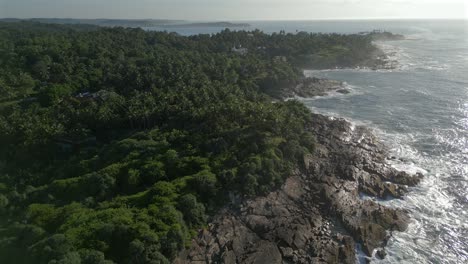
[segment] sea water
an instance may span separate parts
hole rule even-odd
[[[426,176],[420,185],[411,189],[403,199],[397,199],[381,202],[389,206],[408,209],[413,220],[406,232],[392,232],[387,248],[388,255],[383,261],[373,257],[372,263],[468,263],[468,21],[453,21],[449,20],[427,21],[416,20],[392,21],[377,20],[345,21],[263,21],[249,22],[252,26],[246,30],[257,28],[269,33],[284,30],[288,32],[306,31],[311,32],[320,32],[355,33],[378,29],[406,35],[406,40],[375,43],[398,62],[394,70],[383,70],[349,69],[314,71],[304,71],[307,75],[333,79],[345,82],[352,93],[344,95],[340,94],[311,99],[301,99],[304,103],[314,111],[327,115],[342,117],[356,124],[363,124],[373,129],[387,145],[390,149],[390,155],[397,157],[392,163],[395,168],[411,172],[423,172]],[[200,33],[216,33],[222,28],[187,28],[175,29],[179,34],[188,35]]]

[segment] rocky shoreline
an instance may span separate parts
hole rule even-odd
[[[290,84],[281,89],[278,97],[281,99],[294,98],[296,97],[309,98],[320,96],[325,96],[333,92],[344,94],[347,94],[351,92],[346,86],[344,82],[311,76],[305,76],[292,85]],[[369,61],[363,62],[361,66],[357,69],[382,70],[393,70],[397,68],[398,62],[389,58],[388,54],[387,54],[379,48]]]
[[[282,99],[292,98],[297,97],[310,98],[318,96],[323,96],[327,95],[331,92],[336,92],[344,94],[350,93],[349,89],[346,88],[345,83],[339,81],[326,79],[322,78],[312,77],[304,77],[296,84],[290,87],[282,89],[279,97]]]
[[[393,70],[397,69],[398,63],[398,62],[388,56],[390,55],[386,53],[381,49],[379,47],[374,53],[372,56],[372,59],[362,62],[361,66],[357,68],[359,69],[363,69],[378,70]],[[386,42],[383,39],[382,42]]]
[[[280,189],[266,196],[235,202],[224,208],[214,216],[210,223],[175,260],[174,264],[199,263],[245,263],[249,264],[314,263],[356,263],[358,259],[358,248],[367,255],[367,261],[372,255],[383,259],[386,255],[384,248],[392,231],[405,231],[410,220],[407,212],[400,209],[385,207],[378,203],[377,199],[397,199],[402,197],[409,187],[417,185],[423,176],[421,174],[411,175],[394,169],[386,162],[389,157],[386,149],[367,128],[360,126],[355,127],[343,119],[336,119],[313,113],[312,121],[306,129],[313,133],[317,141],[315,151],[304,158],[304,162],[285,182]],[[304,77],[295,84],[281,90],[278,99],[301,97],[308,98],[328,95],[331,91],[345,94],[350,92],[343,82],[313,77]],[[378,49],[372,60],[365,62],[362,68],[376,69],[393,69],[394,64],[382,50]]]
[[[273,96],[279,99],[285,99],[297,97],[310,98],[320,96],[325,96],[332,92],[335,92],[343,94],[347,94],[351,92],[346,86],[344,82],[311,76],[305,76],[292,84],[289,83],[282,88],[279,93]],[[378,46],[368,60],[362,62],[355,69],[366,69],[374,71],[379,70],[394,70],[398,68],[398,62],[393,58],[395,54],[387,53]],[[384,42],[388,41],[403,40],[406,38],[402,35],[386,32],[375,31],[367,34],[376,41]]]
[[[412,175],[395,170],[386,163],[387,153],[384,146],[365,127],[354,127],[344,119],[334,119],[313,113],[313,120],[306,129],[314,133],[317,141],[314,153],[304,158],[304,164],[289,177],[280,189],[264,197],[258,197],[227,206],[214,217],[208,227],[200,232],[189,248],[181,253],[174,263],[329,263],[356,263],[358,244],[368,256],[375,254],[382,259],[385,255],[384,247],[389,237],[389,232],[405,230],[409,221],[408,213],[402,210],[384,207],[373,199],[362,199],[362,194],[377,198],[399,198],[407,192],[407,187],[416,185],[422,179],[422,174]]]

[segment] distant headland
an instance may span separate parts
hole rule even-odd
[[[169,27],[222,27],[226,28],[233,27],[250,27],[250,24],[245,23],[241,23],[221,22],[204,22],[202,23],[192,23],[176,24],[166,25]]]
[[[106,27],[172,27],[176,28],[187,27],[222,27],[226,28],[237,27],[249,27],[250,25],[246,23],[233,23],[225,21],[219,22],[195,22],[183,20],[154,19],[86,19],[64,18],[36,18],[26,19],[8,18],[0,19],[0,21],[9,22],[31,21],[50,24],[84,24],[101,26]]]

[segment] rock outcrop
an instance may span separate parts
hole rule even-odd
[[[293,176],[288,178],[280,189],[264,197],[259,197],[228,206],[219,212],[212,220],[207,229],[201,231],[193,241],[191,247],[180,254],[174,262],[178,264],[187,263],[269,263],[355,263],[357,258],[356,251],[358,243],[367,255],[385,256],[383,249],[389,236],[389,231],[403,231],[407,226],[409,219],[406,211],[382,206],[374,199],[391,197],[400,198],[407,190],[407,186],[412,186],[418,183],[423,175],[410,175],[395,170],[385,163],[387,155],[385,149],[365,127],[352,127],[346,120],[334,119],[315,114],[309,128],[316,135],[317,143],[314,153],[305,157],[303,167],[297,169]],[[363,194],[376,198],[363,200]]]
[[[339,81],[313,77],[305,77],[298,81],[297,84],[286,87],[281,91],[280,98],[289,98],[298,96],[299,97],[309,98],[317,96],[324,96],[333,91],[336,91],[342,93],[347,93],[349,92],[344,85],[344,83]]]

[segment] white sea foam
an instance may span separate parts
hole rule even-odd
[[[391,151],[400,158],[393,162],[392,166],[410,173],[420,172],[425,174],[424,180],[401,200],[393,200],[387,203],[393,206],[402,207],[410,210],[413,221],[406,232],[394,232],[387,248],[390,256],[384,260],[372,259],[376,263],[397,263],[403,259],[408,260],[412,263],[426,263],[432,256],[436,259],[445,259],[444,263],[464,263],[468,260],[467,255],[460,254],[464,249],[466,252],[466,241],[458,247],[446,248],[448,242],[443,239],[450,239],[449,243],[459,242],[463,243],[463,233],[458,231],[468,228],[467,212],[460,206],[458,215],[452,213],[456,204],[454,196],[449,193],[446,180],[450,178],[452,169],[462,166],[455,157],[431,157],[420,153],[410,146],[411,141],[418,140],[417,136],[410,136],[385,134],[380,136],[386,138],[388,143],[393,141]],[[434,232],[439,234],[434,236]]]
[[[466,74],[468,57],[467,34],[456,36],[448,29],[434,29],[443,33],[436,34],[430,30],[418,30],[416,34],[408,36],[411,40],[377,43],[394,60],[398,61],[398,67],[394,70],[373,71],[369,69],[337,69],[313,72],[318,75],[344,80],[359,84],[350,95],[333,98],[319,98],[304,101],[313,111],[338,118],[344,117],[354,125],[364,125],[371,128],[389,149],[389,166],[411,173],[422,172],[425,176],[420,185],[410,188],[410,192],[401,199],[380,200],[362,195],[361,199],[371,199],[384,205],[408,210],[412,220],[406,232],[393,232],[386,248],[388,254],[384,260],[372,257],[372,263],[468,263],[468,89]]]
[[[307,70],[306,73],[311,74],[319,72],[364,72],[362,73],[369,72],[402,72],[418,70],[437,71],[441,71],[449,69],[450,65],[446,63],[443,63],[435,59],[427,57],[415,57],[409,48],[398,45],[401,41],[396,42],[382,41],[377,41],[373,43],[385,53],[386,57],[385,61],[389,68],[372,69],[367,67],[343,68],[316,70]],[[422,34],[421,37],[416,40],[423,41]],[[409,40],[407,39],[403,41],[413,41],[417,39]],[[467,56],[466,60],[468,60]]]
[[[468,211],[454,201],[454,196],[448,192],[447,180],[451,177],[453,170],[465,170],[459,175],[468,175],[468,166],[462,165],[463,156],[456,154],[446,157],[436,157],[420,152],[411,146],[426,135],[416,133],[410,134],[402,134],[388,133],[378,128],[371,122],[367,122],[344,118],[354,126],[360,126],[364,125],[370,128],[389,148],[389,156],[397,157],[388,161],[389,165],[399,170],[413,174],[419,172],[426,176],[419,185],[411,188],[410,192],[402,199],[381,200],[363,196],[362,199],[370,199],[388,206],[409,209],[412,220],[406,232],[393,232],[386,248],[388,255],[383,261],[373,256],[372,263],[428,263],[433,257],[434,263],[464,263],[468,262],[468,245],[462,236],[468,234]],[[457,145],[461,143],[453,140],[458,137],[449,133],[441,133],[435,137],[440,143],[451,145]],[[312,111],[337,118],[343,118],[339,113],[311,107]],[[452,248],[447,248],[447,244],[452,244]],[[468,202],[468,193],[464,197]],[[459,213],[453,213],[456,208]],[[438,261],[444,258],[443,262]]]
[[[332,90],[326,93],[325,95],[321,96],[316,96],[308,98],[304,97],[296,96],[291,98],[285,99],[288,100],[293,100],[293,99],[305,102],[310,101],[312,101],[327,98],[344,98],[352,95],[356,95],[360,94],[360,91],[359,91],[357,86],[351,85],[345,82],[344,81],[343,85],[335,90]],[[339,92],[341,90],[345,90],[349,92],[347,93]]]
[[[442,70],[447,70],[450,66],[435,59],[429,57],[421,56],[416,57],[413,52],[411,52],[410,48],[399,45],[392,42],[375,42],[376,45],[385,53],[388,58],[387,60],[394,64],[394,69],[386,70],[378,70],[382,72],[388,71],[391,72],[421,70],[433,70],[437,71]]]

